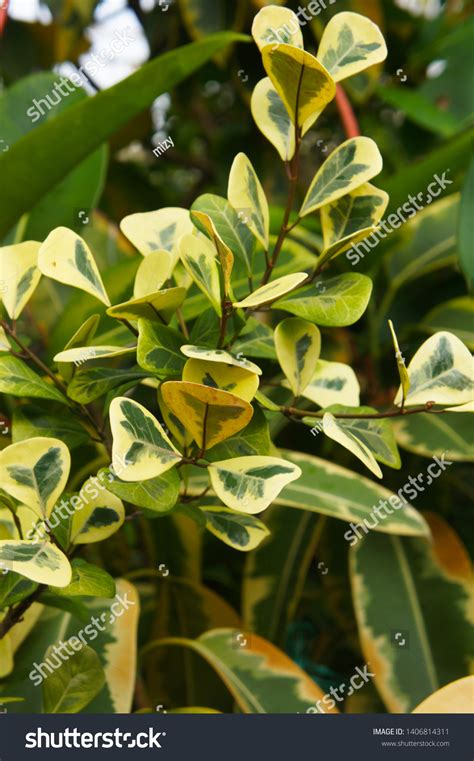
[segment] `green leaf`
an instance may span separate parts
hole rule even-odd
[[[150,511],[153,515],[169,512],[177,502],[180,482],[176,469],[171,469],[156,477],[137,482],[127,482],[122,480],[109,469],[102,469],[97,476],[101,479],[107,479],[107,489],[130,504]]]
[[[177,331],[153,321],[142,319],[138,321],[139,334],[137,352],[137,363],[145,370],[152,372],[160,377],[166,377],[179,376],[183,369],[185,361],[180,350],[183,340],[182,335]]]
[[[69,404],[67,399],[55,386],[41,378],[34,372],[21,360],[16,357],[6,354],[0,354],[0,393],[9,394],[16,397],[30,397],[53,400],[65,404]]]
[[[430,101],[420,88],[409,89],[405,86],[398,87],[378,85],[376,92],[380,98],[398,111],[402,111],[407,119],[429,131],[446,138],[453,136],[459,131],[459,122],[454,114],[439,108],[436,104]]]
[[[250,317],[238,340],[233,344],[233,350],[236,355],[270,359],[275,360],[276,356],[272,329],[264,323],[259,321],[253,317]]]
[[[317,327],[310,323],[299,318],[287,318],[278,324],[274,335],[275,347],[279,363],[287,379],[295,397],[299,396],[310,382],[315,370],[321,347],[321,334]]]
[[[344,142],[330,154],[316,174],[310,185],[300,211],[300,216],[304,216],[325,205],[333,202],[367,182],[380,172],[382,168],[382,158],[376,144],[372,139],[365,137],[354,137]]]
[[[262,61],[266,71],[285,106],[293,123],[300,129],[304,127],[307,122],[319,114],[334,97],[336,92],[335,83],[324,66],[311,54],[299,48],[286,44],[268,45],[262,50]]]
[[[342,12],[333,16],[325,27],[319,47],[317,56],[336,81],[340,81],[384,60],[387,55],[387,48],[383,37],[378,27],[368,18],[359,14],[348,12]]]
[[[231,250],[220,236],[216,228],[212,219],[208,214],[201,211],[191,211],[192,222],[212,241],[221,268],[224,294],[224,298],[229,299],[233,299],[231,280],[232,272],[234,264],[234,256]]]
[[[198,197],[191,206],[191,211],[197,211],[202,212],[210,216],[220,237],[233,253],[237,261],[241,263],[248,274],[252,274],[252,263],[255,247],[255,239],[252,233],[228,201],[224,198],[211,194],[205,194]]]
[[[429,532],[422,516],[410,505],[404,497],[395,497],[393,493],[374,482],[358,474],[322,459],[301,453],[294,453],[283,449],[282,456],[298,465],[302,471],[301,477],[295,482],[286,487],[277,498],[276,503],[320,513],[349,522],[353,521],[358,523],[365,518],[374,522],[370,517],[374,507],[391,498],[390,504],[399,503],[384,519],[377,522],[374,530],[394,534],[418,536],[428,536]]]
[[[372,280],[366,276],[358,273],[346,273],[336,277],[320,280],[320,287],[316,290],[315,286],[308,286],[301,289],[293,296],[287,297],[274,303],[272,307],[289,312],[319,325],[334,327],[352,325],[363,315],[369,301],[372,290]]]
[[[214,245],[202,234],[188,234],[179,239],[179,249],[180,257],[187,271],[200,290],[204,293],[213,306],[217,314],[221,316],[222,312],[219,273],[217,265],[216,253]]]
[[[71,566],[66,556],[54,545],[48,542],[35,542],[23,540],[0,540],[0,562],[1,566],[41,584],[60,586],[67,586],[71,579]]]
[[[0,452],[0,482],[4,490],[9,494],[27,505],[41,518],[48,518],[55,503],[65,488],[69,476],[71,460],[68,448],[61,440],[55,438],[38,437],[10,445]]]
[[[401,419],[394,420],[394,430],[397,442],[404,449],[430,459],[435,456],[440,457],[446,453],[449,460],[463,462],[474,462],[474,444],[472,436],[472,419],[469,414],[460,414],[456,412],[446,412],[441,415],[423,414],[408,416]]]
[[[106,571],[99,567],[91,564],[80,558],[74,558],[71,563],[72,569],[72,575],[71,582],[65,587],[59,588],[55,587],[51,587],[51,591],[58,595],[73,596],[82,596],[95,597],[112,598],[116,595],[115,581]]]
[[[92,648],[79,642],[80,650],[61,663],[42,683],[44,711],[50,714],[63,713],[67,714],[78,713],[99,693],[105,683],[105,674],[99,656]],[[46,658],[53,655],[53,646],[46,651]]]
[[[382,471],[376,461],[371,449],[366,442],[367,432],[364,427],[362,431],[363,436],[359,436],[359,429],[347,424],[347,421],[338,421],[331,413],[325,412],[322,421],[322,429],[326,435],[347,449],[366,465],[367,468],[379,478],[383,477]]]
[[[112,459],[115,473],[120,474],[121,479],[125,481],[139,481],[155,478],[176,465],[181,460],[181,455],[171,442],[161,425],[151,413],[139,403],[125,397],[117,397],[112,402],[110,409],[110,422],[113,438]]]
[[[393,468],[401,468],[401,463],[392,427],[392,421],[385,419],[362,419],[354,417],[337,419],[337,425],[344,433],[367,447],[375,459]],[[336,404],[329,407],[324,411],[334,415],[343,414],[376,414],[377,410],[370,407],[352,407]]]
[[[100,321],[100,314],[93,314],[79,327],[68,341],[64,347],[64,351],[80,346],[89,346],[94,338]],[[70,366],[68,363],[58,363],[58,369],[60,374],[66,381],[70,381],[74,374],[75,368]]]
[[[318,527],[323,519],[312,513],[273,505],[266,513],[265,522],[270,534],[268,539],[254,552],[249,555],[245,564],[242,594],[244,621],[249,630],[267,638],[273,642],[284,643],[287,624],[293,618],[316,547],[320,532]]]
[[[403,406],[410,389],[410,378],[406,367],[404,358],[400,351],[398,341],[392,321],[389,319],[389,327],[392,335],[398,372],[400,380],[402,392],[402,402]]]
[[[242,300],[234,303],[234,306],[243,308],[260,306],[274,300],[278,299],[283,295],[295,289],[308,278],[306,272],[298,272],[275,279],[258,288],[248,296]]]
[[[199,510],[204,514],[206,528],[220,540],[235,549],[243,551],[249,551],[255,549],[270,533],[264,523],[252,515],[243,515],[227,508],[218,506],[199,506]]]
[[[213,447],[212,451],[207,454],[207,458],[211,461],[226,459],[237,457],[260,455],[269,455],[273,446],[271,441],[268,424],[265,415],[259,407],[255,405],[253,417],[247,426],[229,438]]]
[[[37,590],[37,584],[25,578],[19,574],[9,570],[10,561],[0,561],[0,570],[4,566],[8,573],[0,572],[0,611],[24,599]]]
[[[410,389],[405,401],[408,406],[434,402],[438,404],[455,405],[464,404],[473,400],[474,385],[473,378],[473,362],[470,352],[458,338],[449,332],[439,332],[432,336],[422,344],[408,365],[408,374],[410,382]],[[403,393],[401,386],[395,399],[395,404],[401,404]]]
[[[422,322],[420,327],[428,332],[433,333],[440,331],[448,331],[456,336],[472,350],[474,349],[474,300],[470,296],[465,296],[449,300],[433,308],[425,317]]]
[[[428,514],[427,518],[433,537],[432,542],[415,538],[403,538],[371,533],[351,549],[351,573],[353,596],[363,653],[367,661],[372,661],[375,683],[389,711],[399,713],[409,712],[422,700],[443,685],[466,674],[473,654],[472,639],[472,628],[469,611],[472,585],[472,574],[468,554],[453,530],[438,515]],[[442,610],[442,626],[440,616]]]
[[[24,308],[36,289],[42,274],[38,268],[38,252],[41,244],[35,241],[26,241],[21,243],[0,247],[0,267],[1,299],[10,319],[15,320],[20,316]]]
[[[134,117],[150,106],[160,93],[167,92],[192,73],[215,54],[232,42],[249,40],[246,36],[224,32],[195,43],[176,49],[154,59],[117,84],[67,109],[49,122],[41,125],[25,136],[0,157],[0,172],[5,187],[9,188],[8,200],[3,200],[0,236],[4,236],[23,213],[27,211],[84,159]]]
[[[131,383],[135,380],[137,385],[141,379],[149,377],[149,373],[137,370],[121,370],[110,368],[91,368],[78,371],[68,386],[68,396],[75,401],[82,404],[86,404],[97,399],[125,383]]]
[[[471,157],[466,178],[464,184],[461,197],[460,210],[458,226],[458,245],[460,265],[466,278],[470,291],[474,286],[474,266],[472,254],[472,241],[474,238],[474,226],[472,214],[472,210],[474,199],[474,158]]]
[[[228,183],[228,200],[241,219],[266,250],[268,250],[269,238],[269,213],[268,202],[259,179],[252,164],[246,155],[241,152],[235,157],[230,171]]]
[[[80,422],[73,417],[61,415],[55,411],[50,412],[45,407],[32,404],[26,404],[15,408],[13,414],[12,437],[13,444],[35,437],[49,437],[58,436],[71,450],[89,441],[90,435]]]
[[[269,642],[254,634],[250,635],[235,630],[222,628],[209,631],[194,640],[175,637],[154,641],[146,649],[169,646],[176,646],[190,649],[199,654],[206,660],[223,680],[243,713],[301,713],[323,697],[323,692],[308,675],[283,652]]]
[[[280,458],[265,456],[246,456],[213,462],[208,469],[213,489],[221,501],[231,509],[250,514],[255,514],[263,511],[275,500],[285,486],[292,481],[298,479],[301,474],[300,468],[292,463]]]

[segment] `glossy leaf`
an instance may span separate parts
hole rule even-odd
[[[53,359],[59,363],[73,363],[79,365],[91,360],[109,358],[131,354],[136,352],[136,347],[104,346],[86,346],[76,347],[62,351],[55,355]]]
[[[288,461],[274,457],[250,456],[218,461],[209,466],[209,474],[213,488],[220,500],[231,509],[250,514],[255,514],[263,511],[273,502],[287,484],[299,478],[301,471],[299,467]]]
[[[23,361],[16,357],[5,354],[0,354],[0,393],[4,393],[17,397],[29,397],[53,400],[64,404],[68,404],[67,398],[51,383],[44,380],[26,365]]]
[[[152,372],[160,377],[180,376],[185,363],[180,349],[183,339],[179,332],[156,322],[144,319],[139,319],[138,324],[139,334],[137,352],[137,363],[145,370]]]
[[[114,598],[116,591],[115,582],[111,576],[101,568],[90,563],[81,558],[75,558],[71,561],[72,573],[72,577],[70,582],[67,587],[58,588],[54,587],[50,588],[58,595]]]
[[[67,342],[63,350],[64,351],[75,348],[79,346],[89,346],[94,338],[100,321],[100,314],[94,314],[89,317],[75,332]],[[58,363],[58,371],[65,380],[70,381],[74,374],[74,368],[70,367],[69,363]]]
[[[17,244],[0,247],[0,280],[1,286],[0,293],[2,301],[10,319],[15,320],[20,316],[22,311],[34,292],[39,282],[41,275],[38,265],[38,252],[41,244],[35,241],[27,241]]]
[[[185,426],[191,433],[198,446],[203,450],[212,448],[216,444],[228,438],[246,426],[252,417],[253,409],[249,403],[229,392],[194,383],[175,381],[169,381],[162,385],[161,390],[164,402],[174,414]]]
[[[167,323],[183,302],[186,295],[186,290],[181,287],[173,287],[159,291],[112,306],[107,310],[107,314],[118,319],[135,320],[142,318],[158,321],[162,323]]]
[[[244,153],[240,153],[235,157],[230,171],[228,183],[228,200],[238,215],[240,211],[245,217],[245,223],[266,250],[268,249],[269,239],[269,210],[267,200],[259,179],[248,157]]]
[[[319,359],[316,364],[316,369],[309,383],[301,394],[322,408],[327,407],[333,404],[343,404],[349,407],[359,407],[360,386],[356,375],[350,366],[342,363],[323,360]]]
[[[242,264],[249,276],[252,272],[252,264],[255,246],[255,238],[244,222],[246,216],[238,213],[225,198],[211,194],[205,194],[198,197],[191,206],[191,211],[203,212],[210,216],[221,239],[230,249],[238,262]]]
[[[273,303],[274,308],[281,309],[322,326],[337,327],[351,325],[357,321],[364,313],[370,298],[372,290],[372,281],[367,276],[356,273],[346,273],[335,277],[321,280],[322,286],[317,291],[313,285],[301,289],[295,294]]]
[[[38,260],[38,266],[42,274],[67,285],[84,290],[108,306],[111,304],[103,284],[101,276],[89,247],[81,237],[71,230],[65,227],[58,227],[50,233],[39,249]]]
[[[181,259],[187,271],[201,291],[205,294],[213,306],[218,315],[221,316],[222,312],[220,286],[215,247],[204,235],[187,234],[180,239],[179,244],[179,251]]]
[[[326,412],[323,417],[322,422],[322,427],[324,432],[327,436],[343,446],[351,452],[366,465],[367,468],[378,477],[382,478],[383,474],[371,450],[367,445],[365,439],[360,437],[357,430],[356,431],[349,425],[336,419],[332,414]]]
[[[473,362],[470,352],[458,338],[449,332],[439,332],[425,341],[415,354],[408,366],[408,374],[410,381],[410,389],[406,399],[406,405],[411,406],[433,401],[439,404],[455,405],[470,402],[473,398]],[[401,404],[402,398],[402,388],[400,387],[395,400],[395,404]]]
[[[133,294],[134,298],[139,298],[161,290],[166,281],[171,277],[173,266],[173,258],[172,253],[164,249],[154,250],[147,254],[141,262],[137,270],[135,277]]]
[[[262,8],[253,20],[252,29],[252,35],[261,52],[264,47],[271,43],[283,43],[295,46],[301,49],[304,47],[300,24],[297,16],[291,9],[283,8],[274,5],[270,5]]]
[[[335,81],[340,81],[386,59],[387,53],[385,41],[378,27],[368,18],[359,14],[348,12],[340,12],[331,18],[324,30],[319,47],[317,56],[331,74]]]
[[[120,499],[105,488],[97,488],[94,480],[90,477],[82,487],[76,503],[71,497],[71,503],[74,509],[70,526],[69,540],[72,544],[87,544],[105,540],[119,529],[124,522],[125,514],[123,503]],[[96,493],[90,495],[90,490]]]
[[[337,419],[337,425],[345,434],[363,444],[368,448],[375,459],[393,468],[400,468],[401,463],[392,427],[392,421],[385,419],[366,419],[353,417]],[[356,408],[337,404],[327,408],[327,412],[334,415],[343,414],[376,414],[377,410],[366,406]]]
[[[163,250],[171,253],[171,272],[178,258],[178,242],[181,236],[192,232],[193,226],[187,209],[176,207],[168,207],[156,211],[136,213],[127,216],[120,222],[120,228],[124,234],[140,252],[145,257],[151,253]]]
[[[379,173],[382,168],[382,158],[375,142],[367,137],[355,137],[346,141],[330,154],[316,174],[311,183],[300,211],[300,215],[304,216],[327,204],[332,203],[367,182]]]
[[[299,396],[310,382],[315,370],[321,347],[321,333],[315,325],[299,318],[287,318],[278,324],[274,334],[275,347],[278,360],[295,396]]]
[[[105,675],[99,658],[95,651],[87,645],[81,645],[81,649],[61,663],[42,683],[44,709],[46,713],[52,714],[61,713],[65,714],[72,713],[77,713],[87,706],[102,688],[105,682]],[[46,653],[46,658],[53,655],[52,645]]]
[[[195,359],[189,359],[186,363],[182,375],[182,380],[186,382],[191,382],[230,392],[243,399],[249,402],[253,399],[259,384],[258,376],[254,373],[244,369],[230,365],[230,366],[219,363]]]
[[[173,445],[160,424],[150,412],[140,404],[125,397],[117,397],[112,402],[110,409],[110,421],[113,439],[112,458],[115,473],[120,473],[120,478],[125,481],[139,481],[157,477],[178,463],[181,458],[179,451]]]
[[[251,515],[243,515],[227,508],[218,506],[199,506],[199,510],[203,513],[206,527],[213,535],[234,549],[242,551],[249,551],[254,549],[269,535],[269,531],[263,522]]]
[[[0,562],[3,568],[8,568],[12,571],[33,581],[43,584],[64,587],[70,583],[71,577],[71,567],[67,558],[56,546],[48,542],[35,542],[23,540],[0,540]]]
[[[257,375],[262,375],[261,369],[254,363],[234,355],[227,351],[220,349],[208,349],[203,347],[186,344],[181,346],[182,353],[187,357],[226,365],[230,365],[238,368],[246,370]]]
[[[287,110],[281,98],[269,77],[265,77],[257,83],[252,93],[251,102],[251,109],[254,120],[260,130],[277,150],[282,160],[287,161],[292,160],[295,150],[295,129]]]
[[[191,214],[192,221],[203,227],[207,235],[213,243],[222,269],[224,286],[224,296],[231,298],[232,289],[231,284],[231,277],[234,264],[234,257],[232,252],[220,236],[216,228],[212,219],[208,214],[201,211],[193,211]]]
[[[68,387],[68,396],[75,401],[82,404],[86,404],[96,399],[125,384],[131,384],[130,387],[138,383],[143,379],[148,377],[149,373],[137,369],[127,370],[119,370],[111,368],[90,368],[81,370],[77,372]]]
[[[177,502],[180,482],[176,469],[172,469],[154,478],[136,482],[127,482],[123,480],[109,469],[99,471],[98,477],[106,484],[108,490],[130,504],[158,514],[169,512]]]
[[[307,274],[303,272],[286,275],[276,279],[258,288],[252,293],[241,301],[235,303],[234,306],[241,307],[257,307],[279,298],[283,295],[293,290],[305,280],[308,278]]]

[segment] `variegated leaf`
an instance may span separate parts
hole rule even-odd
[[[281,44],[277,46],[269,45],[262,50],[262,58],[265,69],[287,110],[293,123],[297,129],[301,129],[310,119],[314,120],[334,97],[336,93],[336,87],[332,78],[324,66],[312,55],[305,51],[287,44]]]
[[[40,377],[21,360],[17,357],[6,354],[0,355],[0,393],[8,394],[16,397],[31,397],[44,399],[48,399],[65,404],[69,404],[67,399],[56,386]]]
[[[350,568],[353,596],[362,650],[367,661],[371,662],[375,674],[374,681],[389,711],[406,714],[442,685],[466,675],[473,657],[472,634],[472,570],[468,553],[451,527],[438,515],[425,513],[432,533],[432,540],[386,536],[372,532],[358,542],[350,551]]]
[[[95,346],[80,346],[64,350],[55,355],[53,359],[59,363],[72,363],[79,365],[91,360],[109,358],[130,354],[135,354],[137,347],[103,346],[93,345]]]
[[[203,347],[195,346],[186,344],[181,346],[182,353],[188,358],[204,360],[221,364],[230,365],[246,370],[257,375],[262,375],[261,369],[254,363],[234,355],[227,351],[219,349],[210,349]]]
[[[0,352],[4,352],[5,351],[9,352],[11,348],[11,345],[9,341],[5,332],[4,328],[0,326]]]
[[[179,251],[180,257],[187,271],[201,291],[205,294],[213,306],[218,315],[221,316],[222,312],[220,283],[215,248],[212,242],[203,235],[187,234],[180,239],[179,244]]]
[[[272,503],[287,484],[297,479],[301,474],[301,469],[292,463],[280,458],[264,456],[248,456],[213,462],[209,467],[209,474],[213,488],[220,500],[230,508],[244,513],[255,514],[263,511]]]
[[[268,251],[269,237],[269,212],[268,203],[262,186],[253,166],[247,156],[243,153],[239,153],[235,158],[230,171],[228,183],[228,200],[237,213],[241,212],[245,223],[262,245],[264,249]]]
[[[470,350],[474,350],[474,299],[470,296],[462,296],[447,301],[438,305],[429,312],[424,318],[420,327],[430,333],[442,331],[447,329],[465,343]]]
[[[347,421],[342,420],[338,420],[330,413],[325,413],[322,419],[322,425],[324,433],[330,438],[343,446],[351,452],[363,462],[370,471],[381,479],[383,475],[371,449],[367,444],[365,438],[358,435],[358,431],[354,431],[351,427],[347,425]]]
[[[137,270],[135,277],[133,294],[134,298],[139,298],[159,291],[171,275],[173,266],[173,258],[171,253],[163,248],[149,253],[141,262]]]
[[[180,418],[175,415],[164,401],[160,386],[157,391],[158,402],[162,416],[167,427],[182,448],[187,448],[193,443],[193,436],[186,428]]]
[[[310,382],[302,392],[303,396],[321,407],[327,407],[333,404],[343,404],[350,407],[355,407],[359,405],[360,397],[360,387],[355,372],[350,366],[343,363],[322,360],[318,360],[315,371]]]
[[[189,359],[186,364],[183,370],[182,377],[182,381],[195,383],[230,392],[243,399],[249,402],[252,400],[258,388],[259,382],[258,376],[254,373],[239,367],[198,359]]]
[[[0,290],[1,298],[10,319],[15,320],[20,316],[24,307],[34,292],[39,282],[41,275],[38,265],[38,254],[41,243],[34,241],[26,241],[21,243],[0,247],[0,282],[2,286]]]
[[[176,311],[184,301],[186,294],[186,289],[182,287],[173,287],[171,288],[162,290],[109,307],[107,314],[118,319],[137,320],[141,318],[158,321],[162,323],[168,323]]]
[[[445,405],[460,405],[472,401],[474,396],[473,371],[473,359],[469,351],[456,335],[444,331],[435,334],[425,341],[415,354],[408,366],[408,375],[410,383],[410,387],[405,404],[409,406],[432,402]],[[400,386],[394,403],[400,406],[403,396],[403,390]]]
[[[317,56],[336,81],[340,81],[384,60],[388,54],[385,41],[377,25],[365,16],[350,12],[340,12],[331,18],[324,30],[318,50]]]
[[[52,508],[66,486],[71,465],[69,450],[63,442],[55,438],[38,437],[13,444],[0,451],[0,484],[7,493],[29,506],[40,518],[46,518],[50,515]]]
[[[252,35],[261,52],[264,47],[271,43],[283,43],[291,45],[301,49],[304,47],[302,34],[299,20],[295,13],[291,10],[273,5],[269,5],[261,9],[254,19],[252,26]]]
[[[40,248],[38,256],[38,266],[43,274],[55,280],[82,290],[92,295],[109,307],[111,303],[105,289],[97,265],[89,248],[83,239],[73,231],[65,227],[58,227],[50,233]]]
[[[171,272],[178,259],[178,242],[180,237],[193,231],[193,226],[187,209],[176,207],[168,207],[155,211],[132,214],[121,220],[120,228],[124,234],[144,257],[155,251],[165,250],[171,253]]]
[[[65,587],[70,583],[72,574],[71,566],[67,558],[61,550],[49,542],[35,542],[23,540],[0,540],[0,563],[14,572],[37,583]]]
[[[358,242],[372,233],[383,216],[388,203],[388,194],[369,183],[366,183],[321,208],[321,219],[324,241],[324,249],[318,261],[318,266],[342,253]]]
[[[358,273],[345,273],[338,276],[326,279],[322,278],[316,288],[312,285],[302,288],[296,293],[278,301],[273,304],[274,308],[286,311],[322,326],[341,327],[354,324],[363,314],[368,304],[372,290],[372,280],[366,276]]]
[[[263,522],[254,516],[242,514],[221,506],[199,506],[199,511],[204,514],[206,528],[219,539],[233,548],[242,551],[249,551],[254,549],[269,535],[269,531]]]
[[[94,314],[89,317],[75,332],[64,347],[63,352],[78,346],[89,346],[95,336],[100,320],[100,314]],[[58,371],[65,380],[70,381],[74,374],[74,368],[71,368],[69,363],[58,363]]]
[[[279,298],[285,294],[295,289],[304,281],[309,277],[305,272],[296,272],[296,273],[285,275],[257,288],[254,292],[242,300],[235,303],[234,306],[239,307],[257,307]]]
[[[204,229],[207,235],[213,243],[222,268],[224,287],[224,292],[225,296],[232,299],[232,295],[231,276],[234,263],[234,257],[232,252],[228,246],[224,242],[218,233],[211,217],[206,213],[199,211],[191,211],[191,220],[198,225],[200,224]]]
[[[139,334],[137,352],[137,363],[143,368],[161,377],[180,376],[185,362],[180,349],[183,338],[179,332],[156,322],[144,319],[139,319],[138,324]],[[149,256],[143,261],[148,261]]]
[[[84,483],[76,500],[72,496],[71,503],[74,508],[69,530],[69,541],[73,544],[87,544],[102,541],[116,532],[123,524],[125,517],[124,505],[120,498],[106,489],[95,477],[91,477]],[[123,478],[126,469],[122,466],[119,472]]]
[[[400,468],[401,464],[400,458],[391,421],[386,419],[360,418],[337,418],[337,425],[345,434],[363,444],[368,448],[376,460],[393,468]],[[356,408],[335,403],[324,411],[333,415],[368,414],[376,414],[378,410],[365,406]]]
[[[229,392],[211,388],[201,384],[177,381],[170,381],[162,384],[161,389],[163,400],[170,410],[184,425],[191,433],[196,443],[203,451],[228,438],[246,426],[253,416],[253,408],[248,402]]]
[[[474,462],[474,443],[472,433],[472,420],[469,415],[457,413],[465,406],[461,404],[459,408],[453,408],[452,412],[446,412],[441,415],[433,414],[421,414],[406,416],[393,420],[393,424],[396,438],[399,445],[406,450],[431,459],[435,455],[441,458],[447,451],[449,460],[461,462]]]
[[[125,481],[138,481],[153,478],[163,473],[174,466],[181,459],[181,455],[171,442],[160,424],[150,412],[140,404],[125,397],[117,397],[112,402],[110,409],[110,421],[113,439],[112,459],[114,470]]]
[[[375,142],[370,138],[358,136],[347,140],[331,153],[316,174],[311,183],[300,211],[300,216],[304,216],[325,205],[333,202],[367,182],[382,170],[382,158]]]
[[[253,91],[251,99],[251,109],[254,120],[260,130],[276,149],[283,161],[291,160],[295,151],[295,129],[285,106],[277,91],[268,76],[259,81]]]
[[[321,347],[321,335],[319,329],[313,324],[299,318],[287,318],[278,324],[274,334],[275,346],[278,360],[295,396],[299,396],[310,382],[315,370]]]
[[[177,502],[180,482],[177,469],[172,469],[167,471],[159,476],[139,482],[125,482],[110,469],[104,469],[99,472],[98,476],[111,492],[130,504],[143,509],[152,513],[159,514],[169,512]]]

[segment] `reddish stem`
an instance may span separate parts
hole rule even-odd
[[[2,36],[4,28],[6,24],[8,14],[8,10],[9,0],[3,0],[3,2],[0,0],[0,36]]]
[[[340,84],[336,84],[336,93],[335,100],[339,113],[347,138],[352,138],[360,135],[360,130],[359,125],[351,104],[344,90]]]

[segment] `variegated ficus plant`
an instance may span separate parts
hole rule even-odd
[[[358,524],[378,501],[391,495],[376,482],[312,455],[277,450],[269,437],[291,420],[315,446],[327,437],[351,452],[376,478],[382,478],[381,466],[401,467],[392,421],[414,414],[433,416],[445,410],[472,411],[472,358],[458,337],[444,330],[429,337],[406,365],[390,322],[401,386],[388,411],[360,405],[357,375],[349,365],[321,358],[325,345],[320,331],[355,324],[368,307],[372,286],[369,276],[356,272],[331,273],[332,260],[376,230],[388,203],[388,194],[371,183],[383,166],[376,142],[364,136],[350,137],[325,158],[297,209],[296,190],[302,141],[336,94],[337,83],[385,60],[386,44],[377,26],[365,17],[345,12],[334,15],[325,29],[316,56],[305,50],[297,17],[288,9],[268,5],[254,19],[253,32],[267,76],[256,85],[251,100],[252,117],[284,163],[289,184],[288,201],[279,232],[271,236],[267,196],[248,156],[239,152],[230,169],[226,198],[205,193],[190,208],[166,208],[124,217],[120,231],[142,255],[125,301],[112,304],[90,246],[77,233],[64,227],[54,229],[44,241],[18,242],[0,249],[4,315],[0,337],[0,391],[12,398],[12,442],[0,451],[1,677],[12,672],[14,653],[33,627],[46,626],[44,610],[55,610],[49,644],[71,627],[71,613],[81,618],[85,598],[112,598],[117,590],[93,545],[139,523],[145,545],[148,521],[174,519],[207,531],[235,550],[251,551],[246,583],[243,625],[222,600],[218,605],[227,628],[211,630],[199,637],[160,643],[190,648],[213,664],[243,711],[301,711],[318,701],[323,693],[303,670],[276,649],[278,593],[265,582],[272,525],[262,514],[272,503],[295,508],[295,521],[315,513]],[[87,292],[100,306],[53,357],[40,357],[24,337],[24,310],[42,278]],[[466,580],[445,577],[434,559],[428,522],[408,503],[400,510],[392,510],[374,527],[379,543],[379,560],[402,551],[399,536],[413,537],[414,545],[405,551],[434,589]],[[377,632],[370,628],[362,586],[368,573],[379,573],[373,554],[365,557],[363,540],[351,549],[362,647],[379,653],[378,664],[391,661],[390,628],[404,626],[396,621]],[[96,704],[104,710],[131,710],[131,690],[119,693],[105,639],[100,648],[102,664],[83,658],[78,670],[105,669],[95,692],[108,680],[108,698]],[[410,674],[387,679],[383,666],[374,677],[389,709],[408,710],[416,704],[404,682]],[[316,216],[320,221],[323,245],[317,257],[296,241],[294,228],[309,236],[304,222]],[[45,680],[45,706],[80,711],[83,698],[65,704],[54,675]],[[263,617],[270,642],[255,635],[242,651],[232,643],[238,626],[257,631]],[[435,691],[438,682],[428,673],[417,698]],[[133,662],[135,619],[127,619],[128,647]],[[23,695],[20,681],[5,682],[12,697]],[[415,630],[411,647],[425,648],[424,634]],[[117,325],[106,333],[100,328],[104,312]],[[317,530],[300,560],[303,569],[317,538]]]

